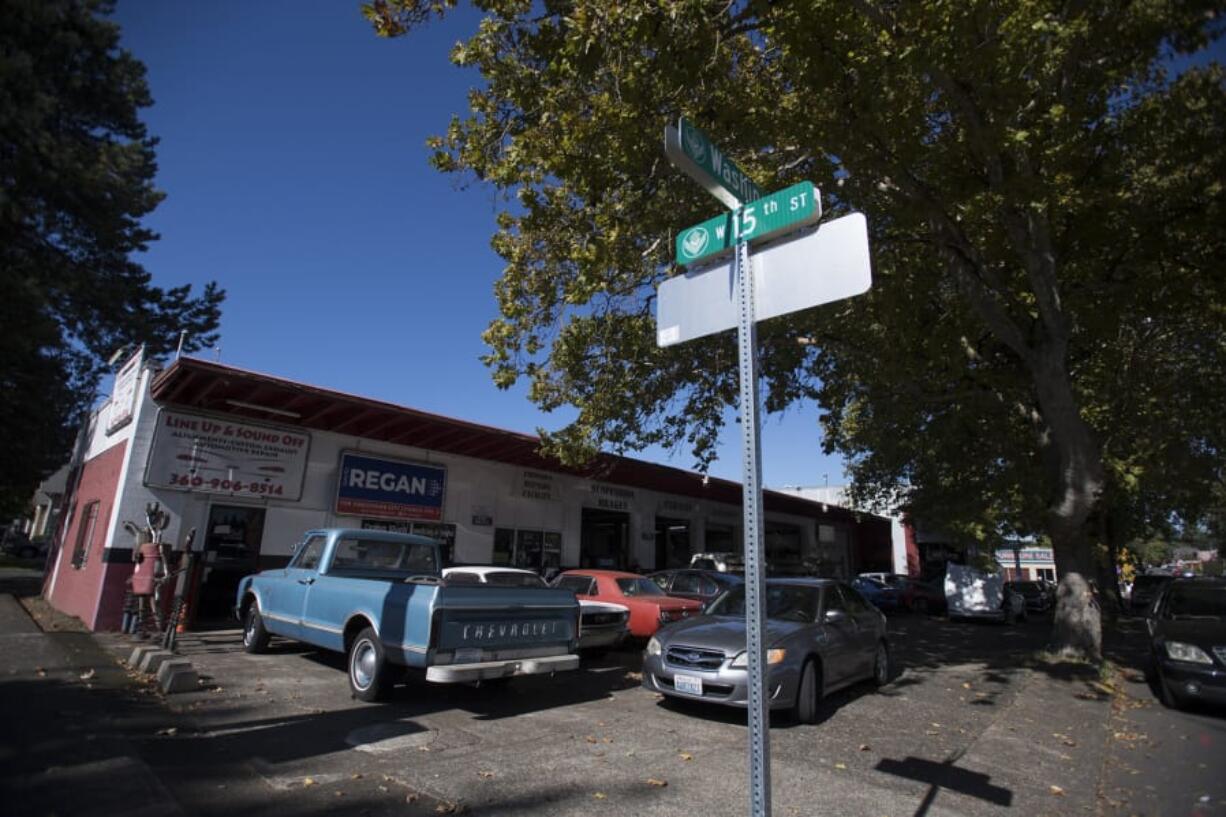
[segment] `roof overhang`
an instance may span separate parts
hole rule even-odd
[[[352,436],[460,456],[569,475],[697,499],[741,505],[741,484],[623,456],[601,454],[584,467],[570,467],[540,453],[539,437],[483,425],[194,358],[180,357],[154,378],[150,392],[155,401],[175,407]],[[765,510],[828,520],[872,516],[786,494],[764,491]]]

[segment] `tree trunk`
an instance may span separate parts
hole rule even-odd
[[[1102,627],[1101,612],[1093,587],[1099,572],[1093,546],[1097,532],[1095,513],[1099,510],[1104,482],[1104,471],[1100,449],[1092,430],[1080,415],[1069,380],[1064,355],[1058,351],[1038,355],[1034,375],[1041,411],[1048,427],[1057,469],[1053,485],[1054,492],[1047,510],[1048,523],[1059,580],[1051,646],[1054,651],[1066,657],[1097,661],[1101,659]]]

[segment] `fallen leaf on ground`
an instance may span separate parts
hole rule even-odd
[[[361,773],[355,773],[351,775],[351,779],[358,780],[356,779],[361,779],[364,775]]]
[[[591,796],[595,799],[599,800],[603,800],[607,799],[607,795],[602,792],[596,792]]]
[[[598,739],[593,735],[589,735],[585,737],[586,743],[594,744],[598,742]]]
[[[46,677],[47,673],[45,669],[41,667],[37,667],[35,670],[36,675],[40,677]]]
[[[311,777],[306,777],[303,782],[303,785],[308,787],[316,785],[316,781]]]
[[[859,751],[863,752],[870,751],[871,747],[869,744],[861,744],[859,747]]]
[[[89,680],[95,677],[96,671],[92,668],[82,673],[79,676],[81,680]]]
[[[686,752],[679,752],[679,758],[683,761],[693,761],[693,754]]]
[[[963,682],[962,687],[966,689],[971,689],[972,687],[971,683],[967,682]]]
[[[408,803],[413,803],[417,801],[419,797],[418,793],[411,793],[406,795],[405,802]]]
[[[646,782],[649,786],[658,787],[662,788],[667,786],[668,784],[666,780],[654,778],[648,778]]]
[[[1055,785],[1050,785],[1049,790],[1052,795],[1057,796],[1064,796],[1064,791],[1062,787]]]
[[[173,736],[177,734],[177,727],[169,727],[167,728],[159,729],[155,734],[158,736]]]
[[[834,768],[842,770],[844,770],[847,768],[845,764],[840,762],[834,764]]]
[[[493,778],[496,774],[492,771],[486,770],[478,771],[478,775],[483,779],[489,779]]]

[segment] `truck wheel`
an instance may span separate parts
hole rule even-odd
[[[793,714],[800,723],[813,724],[817,722],[818,716],[822,682],[819,668],[813,658],[805,662],[797,689],[796,699],[793,708]]]
[[[375,702],[384,698],[390,685],[388,681],[389,672],[382,645],[376,632],[371,628],[365,628],[359,633],[350,646],[348,658],[348,675],[351,692],[354,698],[368,702]]]
[[[244,622],[243,637],[243,645],[246,652],[253,654],[260,654],[266,652],[270,641],[270,635],[265,628],[259,609],[258,602],[253,601],[249,606]]]

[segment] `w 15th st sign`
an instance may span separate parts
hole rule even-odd
[[[751,243],[760,243],[785,232],[815,223],[821,218],[820,193],[811,182],[805,181],[756,200],[738,209],[713,218],[679,233],[675,243],[676,264],[690,265],[732,250],[739,238]]]
[[[713,195],[731,209],[762,197],[762,190],[701,131],[683,118],[679,118],[677,128],[665,127],[665,151],[670,160]]]

